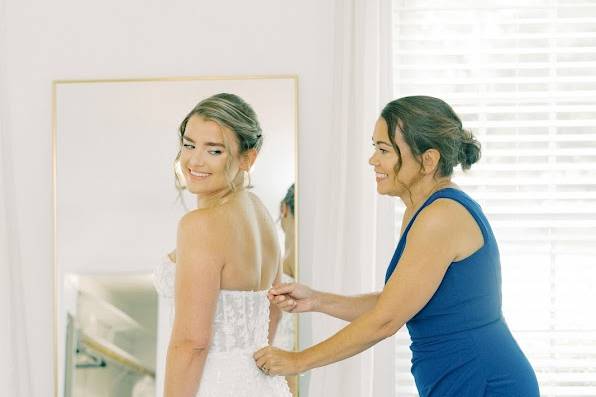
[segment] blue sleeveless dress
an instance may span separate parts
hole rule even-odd
[[[405,248],[408,232],[420,212],[434,201],[441,198],[455,200],[466,208],[476,221],[483,235],[484,243],[480,249],[465,259],[451,263],[438,289],[428,303],[406,324],[411,337],[412,365],[411,369],[420,397],[473,397],[492,396],[515,397],[539,397],[539,389],[534,371],[510,332],[501,312],[501,278],[499,252],[492,230],[479,205],[465,193],[458,189],[446,188],[433,193],[414,215],[403,232],[386,274],[385,283],[391,277]]]

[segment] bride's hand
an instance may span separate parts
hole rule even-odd
[[[279,349],[271,346],[267,346],[254,353],[253,357],[258,368],[264,373],[268,375],[281,375],[286,376],[298,374],[302,371],[300,357],[301,352],[292,352]]]
[[[286,284],[279,284],[270,289],[268,293],[268,298],[270,302],[276,304],[280,310],[292,313],[298,313],[315,311],[317,306],[317,293],[303,284],[295,283],[288,283]]]

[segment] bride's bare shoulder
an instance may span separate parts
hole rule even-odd
[[[208,208],[204,209],[196,209],[188,212],[181,217],[178,223],[178,228],[179,232],[194,234],[211,234],[208,232],[213,232],[218,226],[219,222],[217,222],[218,212],[216,208]]]
[[[261,213],[262,214],[267,216],[267,218],[271,218],[270,220],[272,221],[271,215],[269,211],[259,196],[252,192],[247,192],[248,196],[255,207],[258,208]]]
[[[263,205],[261,198],[256,194],[254,192],[247,190],[246,191],[246,196],[253,202],[260,203],[258,204]]]

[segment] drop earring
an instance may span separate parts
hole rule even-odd
[[[250,171],[246,170],[248,171],[245,171],[247,175],[248,179],[248,185],[245,187],[249,189],[253,188],[253,186],[251,180]]]

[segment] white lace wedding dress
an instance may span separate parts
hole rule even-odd
[[[206,361],[197,397],[292,397],[284,376],[267,376],[257,368],[253,356],[255,351],[267,345],[269,317],[269,302],[266,296],[267,291],[241,291],[221,290],[214,319],[212,340]],[[173,306],[175,271],[175,265],[166,255],[154,270],[154,281],[157,292],[172,304],[171,310],[173,314]]]

